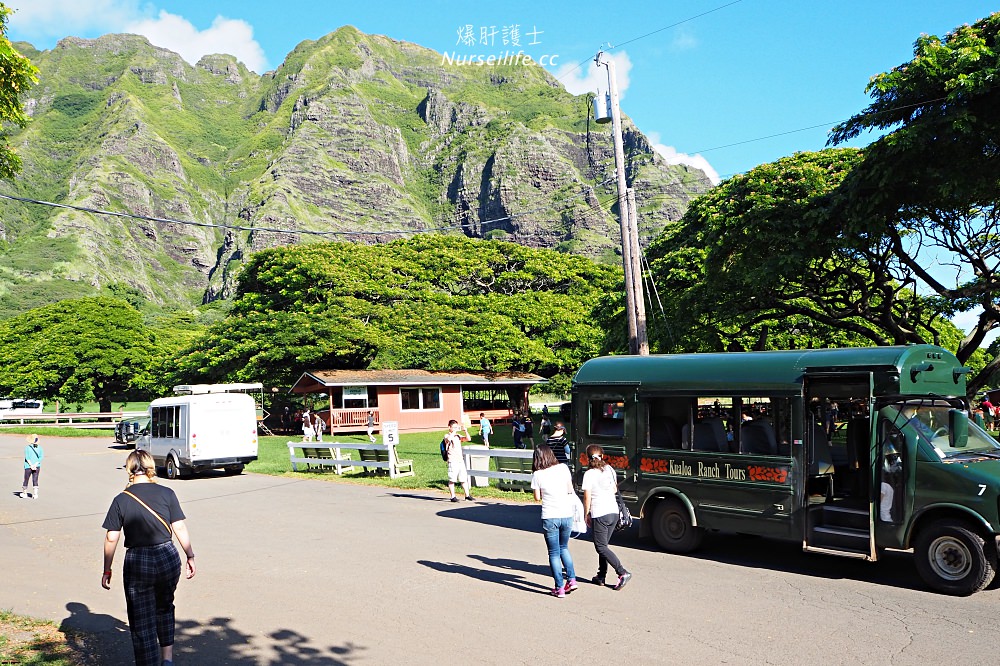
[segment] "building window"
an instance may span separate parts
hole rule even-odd
[[[432,388],[400,388],[401,410],[441,410],[440,389],[436,387]]]

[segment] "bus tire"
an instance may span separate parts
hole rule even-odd
[[[967,596],[988,586],[994,577],[997,566],[997,556],[981,536],[966,527],[947,521],[938,521],[921,530],[914,543],[914,554],[916,567],[921,577],[928,586],[939,592],[959,596]]]
[[[244,464],[241,463],[224,466],[224,470],[225,474],[230,475],[237,475],[241,474],[244,470]]]
[[[651,529],[654,538],[658,545],[664,550],[675,553],[685,553],[697,549],[701,543],[703,535],[703,529],[692,525],[688,510],[682,503],[675,499],[669,499],[661,502],[654,512]]]
[[[167,457],[165,469],[167,478],[173,480],[180,478],[181,474],[181,469],[176,457],[172,454]]]

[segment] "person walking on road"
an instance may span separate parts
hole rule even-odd
[[[461,424],[452,418],[449,422],[449,433],[445,435],[445,447],[447,458],[448,487],[451,501],[458,502],[459,500],[455,493],[455,483],[461,483],[465,492],[465,499],[471,501],[470,479],[462,452],[462,438],[458,433],[461,428]],[[468,432],[465,437],[468,439]]]
[[[541,512],[542,528],[548,552],[550,566],[555,585],[549,594],[561,599],[578,588],[573,560],[568,547],[571,534],[574,510],[574,491],[571,474],[567,466],[559,463],[548,446],[543,444],[535,448],[533,456],[531,485],[535,500],[542,502]],[[565,567],[566,579],[562,573]]]
[[[608,567],[609,563],[619,577],[615,590],[620,590],[630,581],[632,574],[627,571],[618,558],[609,548],[610,537],[616,529],[619,513],[616,496],[617,490],[617,477],[614,469],[603,460],[603,449],[598,445],[589,445],[586,450],[590,469],[584,474],[582,485],[584,492],[584,508],[587,522],[593,531],[595,549],[599,557],[598,573],[591,581],[601,586],[605,586]]]
[[[148,451],[136,450],[128,455],[125,465],[130,484],[114,498],[103,524],[106,534],[104,545],[104,571],[101,583],[103,588],[110,589],[112,576],[112,563],[122,531],[124,531],[126,553],[123,568],[123,581],[136,666],[172,666],[175,616],[174,596],[181,569],[179,554],[172,541],[174,534],[186,557],[186,578],[191,579],[196,573],[195,557],[182,511],[174,491],[155,482],[155,464]]]
[[[39,442],[39,438],[37,434],[32,434],[27,437],[28,444],[25,448],[24,455],[24,473],[21,494],[21,498],[28,498],[27,493],[29,478],[32,482],[33,491],[31,495],[32,499],[37,500],[39,495],[39,479],[41,463],[44,457],[44,451]]]

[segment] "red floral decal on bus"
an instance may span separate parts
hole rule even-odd
[[[651,473],[668,473],[669,469],[669,465],[667,460],[657,459],[642,458],[640,462],[640,467],[641,471]]]
[[[628,470],[628,457],[604,454],[604,459],[607,464],[616,469]],[[581,466],[585,468],[589,466],[589,460],[585,452],[580,454],[579,461]]]
[[[749,477],[751,481],[761,481],[779,483],[785,483],[787,479],[788,470],[784,468],[778,468],[752,465],[747,468]]]

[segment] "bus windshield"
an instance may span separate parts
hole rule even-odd
[[[925,401],[902,403],[893,405],[912,428],[916,431],[920,438],[928,443],[940,458],[947,459],[975,455],[1000,456],[1000,443],[974,422],[970,420],[968,424],[968,437],[967,444],[960,448],[953,447],[949,434],[949,412],[955,406],[943,401]]]

